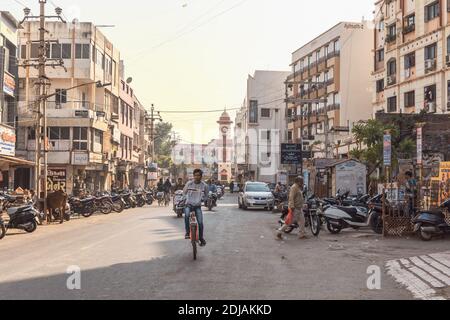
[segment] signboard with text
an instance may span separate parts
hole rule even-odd
[[[47,172],[47,191],[52,192],[54,192],[62,190],[62,191],[66,192],[66,169],[57,169],[49,168]]]
[[[286,165],[297,165],[302,163],[302,145],[300,144],[282,144],[281,147],[281,164]]]
[[[14,96],[15,90],[15,80],[12,76],[5,72],[4,75],[3,88],[3,92],[8,95],[10,96]]]
[[[420,165],[422,164],[423,156],[423,147],[422,143],[423,139],[423,131],[422,127],[418,127],[420,128],[417,128],[417,164]]]
[[[6,126],[0,125],[0,155],[13,156],[15,156],[15,152],[16,138],[15,130]]]
[[[391,166],[392,162],[391,158],[392,156],[392,139],[391,135],[387,134],[385,135],[384,136],[383,151],[383,156],[384,166],[389,167]]]

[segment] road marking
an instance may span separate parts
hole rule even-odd
[[[446,298],[438,294],[435,289],[444,289],[450,287],[450,252],[425,255],[415,257],[393,260],[386,262],[387,273],[394,278],[396,282],[404,286],[412,293],[415,298],[425,300],[446,300]]]

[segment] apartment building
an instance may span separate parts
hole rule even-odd
[[[47,68],[46,72],[51,84],[46,90],[56,95],[47,102],[48,146],[49,150],[48,155],[49,171],[60,177],[56,188],[62,188],[69,193],[79,189],[100,190],[110,189],[116,170],[116,166],[112,154],[119,147],[120,141],[118,140],[119,100],[121,85],[119,77],[120,51],[91,23],[78,23],[46,22],[47,31],[47,35],[46,58],[64,62],[64,68]],[[36,155],[36,115],[33,105],[35,98],[35,84],[39,72],[33,67],[19,68],[19,80],[20,100],[18,106],[19,125],[18,136],[18,153],[34,162]],[[38,58],[38,40],[39,26],[38,22],[26,22],[19,33],[20,57],[21,63]],[[33,187],[34,170],[24,169],[21,175],[31,177],[31,182],[23,187]],[[80,86],[72,90],[76,86]]]
[[[297,50],[292,55],[292,72],[287,79],[288,111],[288,141],[295,143],[303,143],[303,148],[307,155],[312,151],[310,157],[319,158],[346,158],[353,147],[353,142],[351,131],[354,124],[359,121],[368,119],[372,117],[371,95],[371,49],[373,45],[373,31],[368,23],[341,22]]]
[[[235,176],[242,176],[249,180],[256,180],[269,183],[276,182],[278,174],[282,168],[280,155],[281,147],[281,143],[286,142],[286,118],[285,87],[284,83],[290,72],[280,71],[267,71],[257,70],[253,75],[249,75],[247,81],[246,96],[242,108],[237,114],[235,120],[234,160],[235,172]]]
[[[375,39],[373,51],[373,88],[375,93],[373,97],[373,113],[381,112],[392,113],[418,113],[423,112],[437,114],[450,113],[450,1],[437,0],[387,0],[375,2]]]

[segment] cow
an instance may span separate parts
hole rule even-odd
[[[51,223],[54,211],[57,210],[59,211],[59,215],[60,223],[61,224],[64,222],[64,218],[68,199],[68,196],[64,191],[60,190],[55,192],[47,194],[47,222]]]

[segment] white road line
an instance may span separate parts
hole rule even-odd
[[[411,272],[415,274],[421,278],[421,279],[426,281],[432,285],[434,287],[441,288],[445,287],[445,285],[426,272],[419,268],[411,264],[411,262],[407,259],[401,259],[400,262]]]
[[[442,273],[437,270],[419,258],[417,257],[412,257],[414,258],[410,258],[411,262],[415,264],[418,268],[419,267],[430,274],[435,278],[441,281],[447,285],[448,286],[450,286],[450,277],[449,277]]]
[[[432,266],[436,269],[440,271],[448,276],[450,276],[450,268],[440,263],[428,256],[421,256],[420,258]]]
[[[387,261],[386,266],[388,270],[387,273],[393,277],[396,281],[404,286],[412,293],[414,297],[418,299],[429,300],[444,300],[444,298],[440,296],[437,296],[436,291],[432,288],[426,283],[407,270],[403,268],[398,260]]]
[[[450,252],[446,252],[444,253],[430,254],[429,256],[433,257],[432,258],[445,265],[448,267],[450,267]]]

